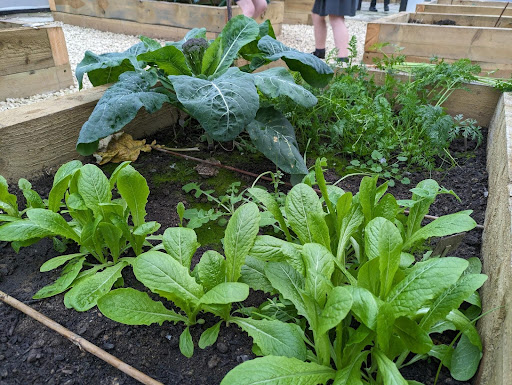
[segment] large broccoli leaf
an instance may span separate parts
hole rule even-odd
[[[225,72],[232,64],[238,55],[240,50],[247,44],[257,39],[259,35],[259,26],[254,20],[242,15],[238,15],[230,20],[226,25],[221,33],[210,46],[205,53],[203,64],[203,73],[208,76],[217,76]]]
[[[273,98],[285,95],[289,97],[298,104],[305,107],[313,107],[317,102],[317,98],[310,92],[303,87],[296,84],[293,77],[285,67],[276,67],[257,73],[253,74],[255,84],[260,91],[268,97]]]
[[[86,51],[84,58],[77,66],[76,71],[76,75],[79,85],[80,90],[83,85],[83,76],[87,72],[90,82],[95,86],[116,82],[121,74],[127,71],[132,71],[140,66],[137,60],[137,56],[149,50],[148,45],[143,42],[140,42],[121,53],[117,52],[98,55],[90,51]]]
[[[222,75],[212,80],[207,80],[183,75],[167,77],[172,83],[179,101],[193,117],[197,119],[204,129],[214,140],[225,141],[232,140],[245,129],[246,125],[253,120],[259,107],[259,97],[251,74],[244,73],[234,66]]]
[[[255,119],[247,126],[247,130],[255,147],[282,170],[287,173],[306,175],[308,171],[303,158],[298,149],[293,126],[289,122],[281,113],[271,107],[259,109]]]
[[[164,102],[168,101],[168,97],[151,89],[157,83],[157,76],[151,72],[126,72],[119,77],[119,81],[107,90],[97,104],[87,122],[82,126],[77,143],[77,151],[83,155],[91,155],[97,148],[99,140],[120,130],[127,124],[135,118],[139,109],[143,107],[150,113],[160,109]]]
[[[284,60],[287,65],[291,70],[299,72],[307,83],[315,87],[325,87],[333,76],[333,71],[325,62],[311,54],[301,52],[287,46],[267,35],[261,38],[258,43],[258,48],[266,55],[265,58],[272,61],[280,59]]]

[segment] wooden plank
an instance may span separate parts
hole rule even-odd
[[[472,0],[437,0],[436,2],[437,4],[454,5],[464,5],[469,6],[467,5],[476,6],[493,6],[501,7],[503,6],[507,3],[503,1],[492,1]]]
[[[411,14],[409,13],[401,12],[396,14],[387,16],[374,20],[373,23],[408,23]]]
[[[0,100],[4,100],[8,98],[18,98],[29,97],[38,94],[52,92],[67,88],[74,84],[71,68],[69,63],[59,66],[6,75],[0,76]]]
[[[189,29],[173,27],[158,25],[144,24],[130,21],[109,19],[103,18],[69,14],[58,12],[53,12],[52,14],[55,21],[60,21],[67,24],[75,25],[87,28],[91,28],[103,31],[137,36],[142,35],[153,38],[158,38],[170,41],[176,41],[180,40],[185,36]],[[207,32],[206,39],[214,39],[219,33]]]
[[[477,120],[478,124],[483,127],[489,127],[492,118],[497,104],[501,96],[501,92],[489,86],[476,84],[467,84],[465,90],[455,90],[450,96],[443,106],[450,115],[454,116],[461,113],[466,118],[471,118]],[[373,75],[377,84],[382,84],[385,76],[384,72],[380,70],[369,68],[369,72]],[[397,74],[396,77],[403,81],[407,81],[410,75],[402,74],[404,75]]]
[[[69,64],[69,58],[67,50],[66,43],[63,31],[61,27],[50,27],[46,29],[50,43],[54,64],[56,66],[64,65]]]
[[[365,43],[365,47],[364,51],[365,53],[369,52],[373,52],[374,48],[372,47],[381,40],[379,40],[380,34],[380,28],[382,24],[376,23],[368,23],[367,26],[366,38]]]
[[[448,20],[455,22],[455,25],[462,26],[507,28],[512,28],[512,17],[504,17],[480,15],[464,15],[450,14],[428,13],[421,12],[423,13],[418,13],[410,14],[409,22],[414,22],[422,24],[432,24]]]
[[[108,86],[99,87],[64,96],[54,100],[44,101],[6,111],[0,112],[0,174],[12,182],[21,177],[28,177],[39,175],[45,171],[54,171],[62,164],[70,160],[79,158],[78,154],[75,149],[76,142],[80,129],[90,115],[94,107]],[[159,130],[167,128],[175,124],[179,117],[179,111],[169,105],[165,105],[163,109],[152,114],[140,111],[136,118],[126,127],[126,131],[134,134],[136,138],[147,136]]]
[[[0,29],[9,28],[21,27],[20,26],[19,24],[11,23],[13,22],[0,21]]]
[[[487,28],[456,26],[442,26],[398,23],[394,24],[387,23],[377,24],[369,23],[367,33],[364,58],[364,63],[372,63],[371,58],[382,54],[371,47],[378,42],[386,42],[391,44],[381,48],[387,55],[395,52],[394,46],[404,47],[401,53],[407,56],[406,60],[413,61],[426,61],[433,56],[453,60],[457,60],[461,58],[468,58],[480,65],[484,71],[491,71],[500,68],[500,72],[492,75],[498,77],[509,74],[512,69],[512,30],[504,28]],[[428,41],[424,37],[428,35]]]
[[[512,6],[505,8],[508,3],[504,1],[503,6],[494,7],[488,6],[477,6],[455,5],[433,4],[424,3],[416,5],[416,12],[440,13],[455,14],[489,15],[493,15],[512,16]]]
[[[55,0],[56,12],[100,18],[121,20],[147,24],[167,26],[189,30],[193,28],[200,28],[205,27],[207,31],[217,33],[221,32],[227,20],[227,7],[220,7],[200,5],[196,5],[148,0]],[[263,17],[270,19],[273,24],[282,24],[284,5],[280,2],[272,2],[268,7]],[[233,6],[233,15],[241,14],[241,9],[237,6]]]
[[[55,0],[48,0],[50,10],[53,11],[57,10],[55,8]]]
[[[284,17],[283,24],[295,24],[312,25],[312,18],[311,13],[307,14],[303,13],[290,12],[286,13],[285,13]]]
[[[512,65],[508,64],[494,63],[495,62],[478,61],[472,60],[472,63],[480,66],[482,70],[481,75],[489,76],[497,78],[510,78],[512,75]],[[365,52],[363,56],[363,62],[366,64],[374,64],[374,58],[381,58],[384,56],[380,53],[376,52]],[[432,56],[417,56],[407,55],[405,60],[408,62],[419,63],[429,63]],[[448,63],[452,63],[460,59],[442,59]]]
[[[482,242],[482,250],[483,272],[489,276],[481,291],[483,310],[487,314],[478,323],[484,349],[479,371],[475,380],[475,384],[484,385],[512,385],[512,372],[509,367],[512,360],[512,287],[512,150],[512,93],[504,93],[498,105],[492,122],[489,129],[487,151],[487,168],[489,176],[487,204]]]
[[[52,51],[46,28],[38,29],[22,27],[20,28],[0,29],[0,76],[21,72],[52,67],[54,64],[52,56]]]

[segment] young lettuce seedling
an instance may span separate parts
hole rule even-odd
[[[20,182],[30,207],[19,213],[15,207],[15,200],[2,189],[0,200],[4,202],[2,206],[10,216],[9,221],[0,227],[0,240],[16,243],[17,247],[26,246],[46,237],[57,237],[74,242],[80,246],[80,253],[58,256],[44,263],[39,270],[44,272],[52,270],[64,265],[61,275],[54,283],[43,288],[36,293],[34,298],[46,298],[69,290],[64,297],[65,305],[80,311],[85,311],[95,306],[98,299],[110,290],[112,286],[122,278],[121,271],[132,262],[133,258],[122,257],[123,253],[131,248],[136,256],[141,254],[148,235],[156,231],[161,226],[155,222],[145,222],[146,213],[145,208],[149,192],[145,178],[126,162],[118,166],[109,180],[98,167],[90,164],[84,165],[79,161],[72,161],[65,164],[57,171],[48,199],[47,208],[43,207],[42,203],[27,181]],[[116,186],[121,198],[112,199],[112,190]],[[96,263],[91,263],[87,256],[94,258]],[[66,204],[62,208],[63,197]]]

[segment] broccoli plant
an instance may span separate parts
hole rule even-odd
[[[272,27],[267,20],[259,26],[253,19],[240,15],[230,20],[216,40],[207,42],[205,29],[193,29],[180,42],[168,42],[163,47],[157,41],[141,36],[142,42],[121,53],[110,53],[98,55],[88,51],[76,70],[76,75],[81,88],[85,72],[94,86],[115,82],[103,95],[86,123],[82,127],[77,145],[77,151],[84,155],[92,154],[97,148],[99,140],[120,130],[135,117],[139,109],[144,108],[151,113],[161,108],[164,103],[171,103],[194,117],[204,129],[209,138],[219,141],[230,141],[246,130],[257,149],[284,171],[291,174],[303,175],[308,172],[296,142],[294,129],[285,117],[267,103],[278,98],[287,97],[308,109],[317,103],[316,97],[296,82],[287,68],[277,67],[254,73],[256,69],[273,61],[282,59],[291,71],[299,72],[305,81],[315,87],[325,87],[333,75],[332,69],[313,55],[302,53],[286,46],[276,40]],[[241,56],[250,63],[240,68],[233,66],[234,61]]]

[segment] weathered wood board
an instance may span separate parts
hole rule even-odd
[[[487,205],[482,243],[483,272],[489,277],[482,289],[482,296],[483,312],[491,311],[479,321],[479,328],[484,346],[481,366],[475,383],[479,385],[508,385],[512,384],[512,263],[512,93],[504,93],[500,99],[492,121],[489,127],[487,151],[487,169],[489,176]]]
[[[408,21],[409,23],[430,24],[436,24],[450,22],[454,22],[454,25],[464,26],[498,28],[512,28],[512,16],[501,16],[503,17],[488,15],[466,15],[450,14],[428,13],[419,13],[411,14]]]
[[[483,15],[512,16],[512,6],[508,6],[509,2],[503,2],[502,6],[459,5],[437,4],[422,3],[416,5],[416,12],[442,13],[453,14],[462,14]]]
[[[96,104],[108,86],[102,86],[71,94],[52,100],[43,101],[13,109],[0,112],[0,174],[12,182],[16,182],[18,178],[39,175],[43,172],[53,172],[62,164],[70,160],[80,158],[75,149],[76,142],[81,128],[92,112]],[[150,115],[142,110],[133,121],[126,126],[126,131],[138,138],[154,133],[158,130],[173,126],[178,121],[179,113],[177,109],[166,104],[164,108]]]
[[[381,19],[368,23],[363,61],[369,64],[373,63],[373,58],[382,57],[382,53],[374,45],[378,43],[389,43],[389,45],[382,47],[382,51],[387,54],[391,54],[395,52],[396,47],[403,47],[401,54],[406,55],[406,61],[417,62],[429,62],[433,55],[444,59],[448,62],[457,60],[461,58],[468,58],[474,63],[480,65],[483,73],[492,72],[491,76],[509,78],[512,73],[512,29],[476,26],[452,25],[438,25],[410,23],[411,20],[421,20],[433,19],[433,16],[427,16],[423,19],[420,12],[415,14],[404,14]],[[506,24],[511,21],[507,18],[502,21]],[[442,19],[449,19],[448,15],[443,15]],[[457,19],[462,23],[463,19]],[[407,22],[404,16],[407,15]],[[396,23],[398,17],[400,21]]]
[[[436,4],[455,5],[459,5],[484,6],[499,7],[503,7],[506,5],[506,1],[497,1],[475,0],[432,0],[430,4]]]
[[[284,16],[283,23],[288,24],[299,24],[312,25],[311,11],[312,11],[314,0],[284,0]]]
[[[222,7],[148,0],[80,0],[55,0],[54,5],[51,5],[52,13],[55,20],[70,24],[93,28],[105,31],[135,35],[140,35],[171,40],[180,40],[191,28],[207,28],[207,38],[213,38],[221,32],[227,21],[227,7]],[[261,22],[266,19],[270,19],[276,34],[280,34],[283,21],[284,3],[280,1],[275,1],[270,3],[266,11],[257,21]],[[237,6],[233,6],[232,10],[233,16],[241,14],[241,9]]]
[[[73,79],[63,33],[61,27],[43,27],[39,28],[25,27],[16,24],[0,22],[0,72],[0,99],[27,97],[40,93],[57,91],[73,85]]]

